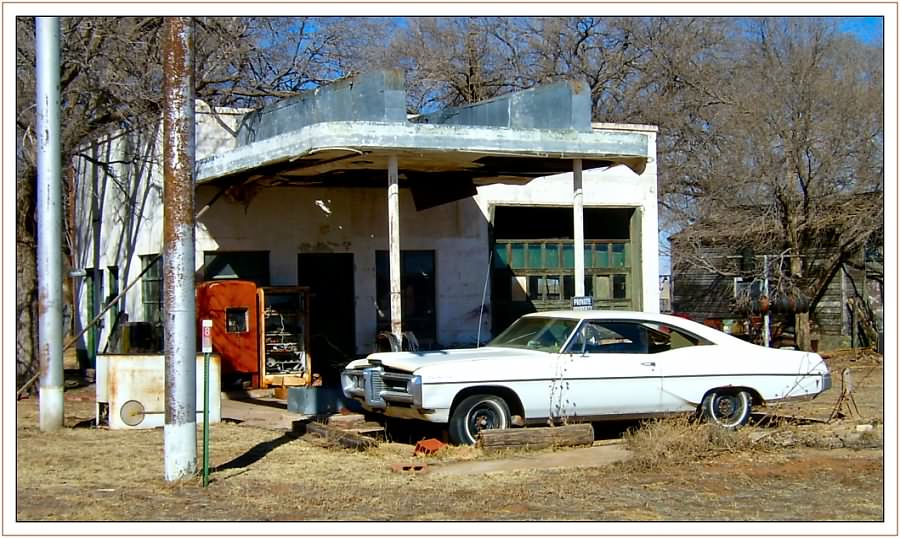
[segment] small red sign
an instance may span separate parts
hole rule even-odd
[[[203,319],[202,322],[201,341],[202,353],[212,353],[212,320]]]

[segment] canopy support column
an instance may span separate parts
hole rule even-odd
[[[399,183],[398,161],[396,155],[390,155],[388,162],[388,185],[389,257],[390,295],[391,332],[396,338],[398,343],[402,343],[401,274],[399,208]]]
[[[575,286],[575,295],[580,297],[585,295],[585,271],[584,248],[583,205],[582,170],[582,159],[573,159],[573,218],[574,242]]]

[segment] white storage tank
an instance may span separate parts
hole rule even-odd
[[[165,356],[157,354],[103,354],[96,357],[96,421],[98,425],[107,422],[110,429],[142,429],[162,427],[165,423]],[[221,421],[221,361],[219,355],[211,353],[209,372],[209,423],[216,423]],[[203,423],[203,389],[204,355],[198,354],[196,358],[196,395],[197,424]]]

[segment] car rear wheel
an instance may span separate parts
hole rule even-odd
[[[507,403],[498,396],[486,394],[477,394],[464,398],[453,412],[449,424],[449,438],[455,444],[461,444],[474,445],[480,431],[490,429],[504,429],[510,426],[510,412]]]
[[[701,404],[701,416],[706,420],[727,429],[736,429],[746,424],[750,419],[752,404],[752,398],[748,391],[742,390],[721,389],[712,391],[705,396]]]

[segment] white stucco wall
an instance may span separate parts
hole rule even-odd
[[[197,245],[198,269],[204,250],[268,250],[272,285],[295,285],[297,281],[297,253],[352,253],[354,261],[354,288],[356,304],[356,337],[358,353],[373,351],[376,334],[376,280],[375,251],[388,249],[387,188],[336,189],[289,188],[261,189],[246,208],[232,202],[218,201],[198,222]],[[416,212],[409,191],[402,189],[400,193],[401,250],[435,250],[437,333],[441,343],[449,344],[473,341],[488,259],[487,221],[472,199]],[[212,197],[213,189],[201,188],[198,193]]]

